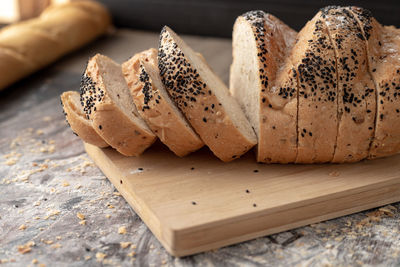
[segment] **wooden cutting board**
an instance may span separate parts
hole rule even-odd
[[[172,255],[183,256],[200,252],[287,230],[395,202],[400,201],[400,155],[387,158],[351,164],[287,165],[274,165],[256,164],[253,153],[248,153],[245,157],[230,163],[222,163],[206,148],[185,158],[178,158],[158,143],[139,157],[125,157],[110,148],[102,149],[85,143],[87,152],[97,165],[115,186],[163,245]]]

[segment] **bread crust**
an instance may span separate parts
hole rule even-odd
[[[112,99],[105,84],[103,76],[99,66],[101,61],[108,60],[120,68],[120,66],[106,57],[98,54],[89,60],[83,79],[81,86],[81,96],[82,100],[86,105],[85,110],[89,119],[92,121],[94,130],[109,144],[119,152],[124,155],[129,156],[137,156],[144,152],[156,139],[155,135],[147,127],[145,128],[131,120]],[[126,92],[128,89],[122,73],[122,69],[118,69],[119,76],[114,78],[121,80],[126,87]]]
[[[136,55],[122,65],[123,72],[129,86],[136,106],[140,115],[146,122],[150,128],[168,148],[178,156],[182,157],[201,148],[204,144],[186,121],[183,116],[177,113],[181,111],[172,108],[173,103],[166,100],[164,95],[159,92],[165,88],[159,88],[152,78],[158,79],[161,84],[161,77],[153,77],[158,74],[157,55],[157,50],[153,48],[142,52]]]
[[[78,92],[72,91],[66,91],[61,96],[61,102],[66,120],[68,124],[74,133],[81,138],[84,142],[103,148],[109,146],[97,133],[93,128],[91,121],[86,118],[83,110],[82,106],[75,105],[75,101],[72,100],[73,97],[79,99],[80,95]]]
[[[240,88],[235,82],[236,75],[247,75],[243,73],[236,73],[232,70],[237,68],[233,65],[241,63],[236,61],[240,51],[237,51],[240,40],[236,40],[235,31],[239,31],[240,24],[248,24],[252,31],[256,45],[256,49],[252,56],[256,57],[257,66],[254,71],[258,74],[258,87],[257,91],[259,95],[257,104],[259,114],[259,120],[254,122],[253,127],[258,130],[257,161],[267,163],[287,163],[294,162],[296,158],[297,144],[297,84],[296,73],[289,59],[291,49],[295,41],[296,32],[281,21],[275,17],[262,11],[251,11],[239,16],[234,25],[233,50],[233,61],[231,69],[231,89],[252,122],[251,117],[252,107],[247,108],[246,103],[240,103],[247,100],[240,98],[239,90],[245,90],[248,88]]]
[[[335,54],[325,25],[322,20],[321,12],[318,12],[314,18],[299,32],[297,42],[293,49],[293,63],[298,73],[298,150],[296,158],[296,163],[315,163],[330,162],[334,154],[334,149],[337,133],[337,107],[336,98],[337,88]]]
[[[358,7],[349,7],[349,9],[358,21],[362,29],[362,37],[365,41],[368,49],[368,59],[370,68],[370,72],[374,80],[376,88],[376,107],[377,105],[375,132],[374,138],[371,144],[368,157],[372,159],[376,158],[389,156],[398,153],[400,149],[400,79],[400,30],[390,26],[383,26],[378,23],[369,11]]]
[[[211,88],[203,78],[199,75],[198,70],[194,68],[193,64],[183,52],[175,40],[176,36],[169,27],[164,27],[161,33],[159,47],[158,62],[162,79],[165,86],[171,97],[189,122],[204,142],[218,158],[225,162],[231,161],[238,158],[252,148],[256,143],[256,139],[253,132],[253,140],[249,140],[237,127],[232,121],[230,117],[233,114],[227,114],[225,107],[220,103],[214,92],[215,88]],[[238,116],[242,116],[250,129],[252,128],[241,112]],[[215,75],[210,79],[219,79]],[[226,87],[219,90],[228,90]],[[218,84],[224,84],[218,80]],[[195,57],[194,52],[191,52]]]
[[[361,29],[353,16],[346,8],[332,6],[321,9],[322,17],[328,30],[333,46],[335,50],[337,74],[337,107],[338,133],[335,146],[334,156],[332,162],[336,163],[351,162],[355,162],[367,158],[370,145],[374,135],[376,105],[375,92],[375,86],[368,68],[367,49],[364,41],[358,37],[362,35]]]
[[[26,66],[22,67],[17,67],[13,65],[0,64],[0,71],[3,73],[13,71],[13,75],[2,75],[0,81],[0,90],[20,79],[49,64],[69,52],[78,48],[106,31],[111,23],[111,20],[107,10],[100,3],[89,1],[82,1],[69,3],[62,5],[51,6],[42,13],[40,17],[5,27],[0,30],[0,53],[4,62],[20,62],[21,57]]]

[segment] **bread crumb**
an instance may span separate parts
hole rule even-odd
[[[105,260],[104,259],[107,255],[103,253],[99,252],[97,252],[96,255],[96,259],[99,261]]]
[[[66,181],[64,181],[62,185],[63,187],[67,187],[71,185]]]
[[[131,249],[136,249],[138,247],[136,245],[132,244],[131,247]]]
[[[76,216],[77,214],[77,216],[80,220],[84,220],[85,219],[85,215],[84,215],[81,213],[77,212]]]
[[[129,253],[128,252],[127,256],[132,257],[134,257],[136,255],[135,251],[133,251]]]
[[[118,192],[113,192],[113,195],[120,196],[122,195]]]
[[[35,257],[32,261],[33,264],[37,264],[38,262],[38,261]]]
[[[75,189],[80,189],[82,186],[78,184],[78,185],[75,186]]]
[[[43,130],[39,129],[36,131],[37,136],[38,135],[43,135],[44,134]]]
[[[31,241],[27,242],[27,243],[23,245],[19,245],[18,248],[18,252],[22,254],[23,254],[27,253],[31,251],[32,246],[33,246],[36,244],[32,241]]]
[[[126,234],[127,230],[126,232],[126,227],[122,226],[120,228],[119,226],[118,233],[121,234]]]
[[[336,177],[340,176],[340,173],[336,171],[333,171],[329,173],[329,176]]]
[[[63,238],[60,236],[56,236],[57,241],[58,240],[61,240]]]
[[[40,241],[48,245],[55,243],[51,240],[40,239],[42,240]]]
[[[51,246],[51,247],[55,249],[57,249],[62,247],[60,243],[57,243]]]
[[[20,230],[24,230],[28,227],[24,224],[23,224],[21,225],[20,225],[18,229]]]
[[[379,211],[383,212],[384,214],[390,217],[394,217],[395,214],[394,214],[392,210],[387,207],[381,207],[383,208],[379,208]]]
[[[52,211],[47,215],[43,218],[46,219],[46,220],[50,218],[55,218],[53,217],[60,214],[60,211],[58,210],[54,210]]]
[[[86,225],[86,220],[82,220],[78,223],[81,225]]]
[[[109,214],[107,214],[105,215],[107,219],[111,218],[111,215]]]
[[[0,259],[0,264],[4,263],[8,263],[10,261],[7,259]]]
[[[40,201],[36,201],[34,204],[34,206],[38,206],[42,203]]]
[[[38,216],[36,216],[32,219],[39,220],[41,218]]]
[[[113,209],[115,207],[113,205],[109,204],[107,205],[109,209]]]
[[[6,161],[5,164],[6,165],[11,166],[16,164],[17,162],[17,160],[15,159],[10,159]]]
[[[42,263],[37,266],[41,267],[46,267],[46,265]]]
[[[124,249],[128,247],[133,243],[129,242],[120,242],[121,249],[122,248]]]
[[[90,257],[92,256],[88,255],[87,256],[86,255],[84,259],[87,261],[92,258]]]

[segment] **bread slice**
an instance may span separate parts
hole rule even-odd
[[[66,120],[68,124],[74,133],[81,138],[84,142],[103,148],[109,146],[97,133],[93,128],[91,121],[86,118],[83,108],[80,103],[80,94],[75,91],[69,91],[65,92],[61,95],[61,102],[63,109],[64,115],[66,116]]]
[[[170,98],[162,83],[157,64],[157,50],[153,48],[137,54],[126,62],[122,64],[123,73],[127,81],[136,106],[140,115],[146,122],[150,128],[159,138],[172,151],[178,156],[182,157],[201,148],[204,144],[188,123],[181,113]]]
[[[296,32],[275,17],[262,11],[250,11],[238,17],[234,25],[233,34],[233,60],[230,75],[230,90],[240,104],[246,115],[256,132],[258,138],[257,155],[257,162],[278,163],[285,163],[294,162],[296,158],[297,146],[297,83],[296,72],[290,59],[290,52],[295,42]]]
[[[349,7],[349,9],[358,21],[362,30],[362,34],[358,38],[365,41],[368,49],[368,61],[370,68],[370,72],[374,80],[376,88],[376,100],[377,106],[374,139],[371,144],[369,154],[369,158],[377,158],[392,155],[400,151],[400,29],[397,29],[392,26],[382,26],[376,21],[368,10],[356,7]]]
[[[361,29],[354,17],[346,8],[333,6],[322,9],[322,16],[328,30],[335,51],[337,70],[337,87],[338,93],[336,98],[338,113],[338,130],[334,155],[332,162],[338,163],[359,161],[368,157],[369,147],[374,134],[376,105],[375,94],[375,86],[368,69],[367,50],[365,42],[357,36],[363,35]]]
[[[257,142],[256,136],[251,126],[236,100],[230,95],[229,91],[225,85],[191,48],[186,45],[171,29],[166,26],[161,31],[159,47],[158,60],[159,67],[162,80],[170,96],[183,113],[189,122],[204,142],[218,158],[225,162],[233,160],[239,157],[253,147]]]
[[[298,150],[296,160],[297,163],[316,163],[329,162],[333,159],[335,143],[337,134],[337,87],[336,64],[334,49],[330,40],[327,28],[322,19],[322,13],[318,12],[314,18],[306,24],[304,28],[299,32],[297,41],[292,51],[293,63],[298,72],[298,83],[299,87],[298,98]]]
[[[148,127],[139,115],[131,97],[128,86],[122,73],[121,66],[105,56],[98,54],[89,60],[86,70],[82,78],[81,85],[81,101],[87,116],[92,122],[95,130],[105,141],[122,154],[128,156],[138,156],[156,140],[155,136]]]

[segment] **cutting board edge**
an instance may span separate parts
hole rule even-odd
[[[176,246],[176,244],[168,244],[166,248],[168,252],[175,256],[180,257],[191,255],[220,248],[250,240],[260,237],[298,228],[304,226],[329,220],[374,208],[400,201],[400,182],[398,185],[398,191],[389,199],[387,194],[382,195],[383,199],[379,201],[375,200],[370,203],[337,211],[332,212],[318,216],[316,216],[302,220],[296,222],[262,230],[260,231],[253,232],[223,240],[188,249],[183,246]],[[177,242],[179,238],[175,238],[174,242]],[[163,240],[163,246],[166,240]]]

